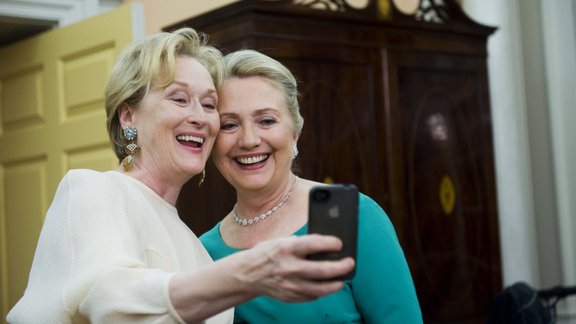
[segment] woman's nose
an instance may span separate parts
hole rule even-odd
[[[240,141],[240,146],[246,148],[251,149],[260,145],[261,140],[257,133],[254,131],[253,127],[247,126],[248,127],[244,127],[242,131],[242,135]]]
[[[188,111],[187,119],[186,119],[188,123],[199,125],[203,125],[206,121],[206,114],[204,110],[204,108],[200,102],[196,97],[191,103],[189,108],[187,109]]]

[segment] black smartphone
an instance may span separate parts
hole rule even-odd
[[[330,252],[323,252],[309,255],[308,258],[314,260],[337,260],[347,257],[352,257],[356,262],[357,244],[358,218],[358,190],[356,186],[351,184],[332,184],[313,187],[309,194],[308,223],[308,233],[316,233],[337,236],[343,241],[343,247],[340,251]],[[355,269],[346,275],[335,279],[349,279],[353,277],[355,273]]]

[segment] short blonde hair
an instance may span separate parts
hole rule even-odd
[[[300,133],[303,127],[304,120],[300,113],[298,98],[299,94],[296,80],[292,73],[280,62],[266,55],[254,50],[248,49],[243,49],[228,54],[224,57],[225,65],[224,76],[225,80],[236,77],[241,78],[253,77],[255,76],[264,78],[276,85],[283,93],[286,104],[294,123],[296,132]]]
[[[199,61],[210,73],[214,82],[215,86],[219,86],[223,80],[223,58],[221,52],[212,46],[207,45],[208,38],[206,34],[199,33],[190,28],[182,28],[172,32],[165,32],[157,34],[135,41],[124,49],[118,58],[112,70],[111,76],[105,90],[105,105],[107,117],[107,130],[116,155],[121,160],[127,155],[124,149],[126,142],[122,134],[122,129],[118,115],[120,107],[124,104],[137,108],[152,86],[166,87],[173,81],[175,72],[175,61],[177,57],[182,56],[192,57]]]

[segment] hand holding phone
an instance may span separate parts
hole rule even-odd
[[[308,232],[335,236],[341,239],[343,246],[340,251],[316,253],[308,256],[309,259],[316,260],[337,260],[347,257],[351,257],[356,261],[358,217],[358,190],[355,185],[347,184],[334,184],[336,185],[317,186],[312,188],[309,195],[308,222]],[[354,270],[343,277],[335,278],[340,280],[353,278],[355,271]]]

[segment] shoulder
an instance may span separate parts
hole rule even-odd
[[[380,215],[386,218],[388,218],[388,216],[381,206],[374,200],[372,198],[365,194],[361,192],[359,192],[359,210],[360,214],[369,214],[374,215],[372,214]]]
[[[221,237],[220,232],[220,222],[214,226],[214,227],[203,234],[199,237],[200,241],[213,259],[213,260],[217,260],[235,252],[225,244]]]
[[[60,183],[57,190],[56,197],[67,197],[70,204],[86,204],[85,207],[96,204],[105,203],[110,203],[115,199],[122,199],[123,194],[123,190],[118,177],[114,175],[114,171],[102,172],[85,169],[71,169],[65,174]]]
[[[219,230],[220,230],[220,222],[219,222],[212,228],[200,236],[199,238],[202,243],[209,251],[213,249],[217,249],[218,247],[222,245],[222,242]]]
[[[207,231],[199,237],[202,242],[204,243],[204,241],[212,241],[217,239],[218,237],[219,239],[219,229],[220,223],[219,223],[214,226],[214,227]]]
[[[367,232],[385,233],[394,234],[391,236],[395,237],[395,229],[388,215],[380,205],[373,199],[367,195],[359,192],[359,227],[360,231]]]
[[[62,182],[71,183],[81,185],[87,183],[97,184],[112,181],[112,177],[109,172],[103,172],[87,169],[72,169],[67,171],[63,178]]]
[[[101,178],[101,172],[85,169],[72,169],[67,171],[65,175],[61,179],[57,189],[56,196],[70,194],[71,191],[75,191],[77,187],[78,188],[88,189],[90,186],[90,184],[96,184],[99,182],[98,179]]]
[[[47,212],[45,220],[45,226],[52,228],[51,232],[56,233],[64,230],[63,226],[74,232],[80,227],[83,231],[103,223],[102,220],[106,218],[112,218],[116,216],[116,212],[123,203],[125,199],[121,195],[121,189],[117,189],[113,184],[106,172],[101,172],[83,169],[72,169],[67,172],[61,180],[55,195]]]
[[[61,181],[60,186],[66,186],[72,189],[72,188],[80,194],[84,193],[105,192],[108,197],[111,194],[122,190],[122,183],[126,182],[122,180],[123,175],[115,171],[109,171],[103,172],[86,169],[70,169],[64,176]]]

